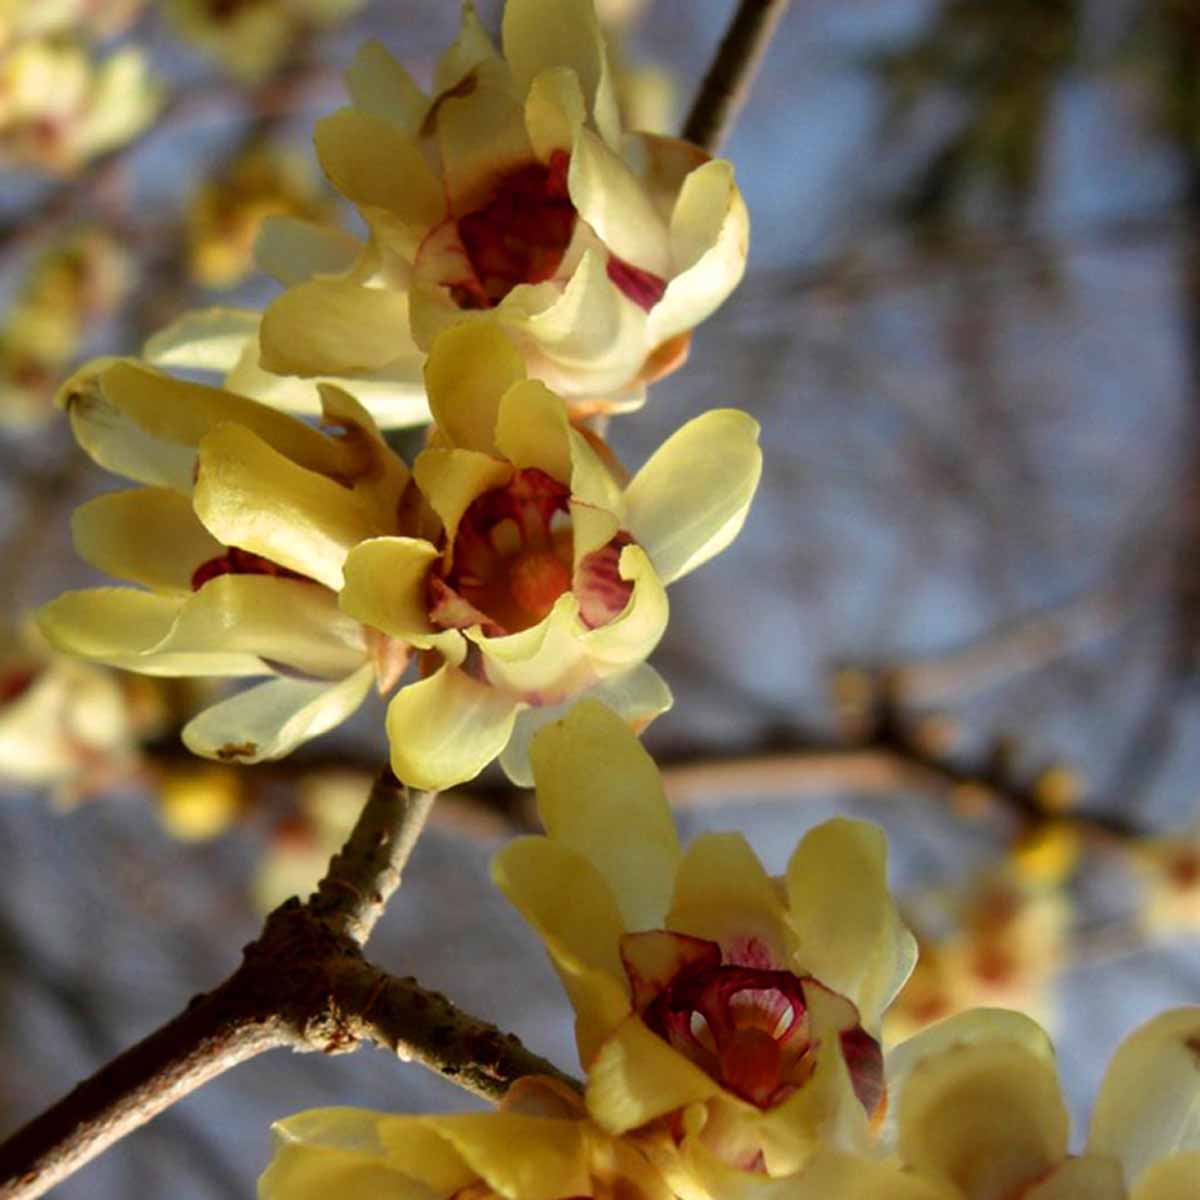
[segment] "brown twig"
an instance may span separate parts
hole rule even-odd
[[[479,1095],[498,1100],[516,1078],[532,1074],[561,1075],[552,1064],[526,1050],[516,1038],[458,1010],[442,996],[422,989],[414,980],[392,978],[363,959],[362,946],[396,885],[434,801],[432,794],[409,795],[386,769],[378,778],[355,828],[310,901],[289,900],[268,917],[261,936],[245,949],[241,966],[219,987],[193,1000],[179,1016],[107,1065],[0,1146],[0,1200],[33,1200],[112,1144],[215,1076],[269,1049],[285,1047],[333,1053],[352,1051],[365,1041],[388,1049],[407,1061],[417,1061]]]
[[[771,38],[787,7],[787,0],[741,0],[685,123],[682,138],[715,153],[720,149],[745,102]]]

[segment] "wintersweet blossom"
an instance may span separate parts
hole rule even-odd
[[[349,1108],[308,1111],[274,1125],[275,1156],[259,1183],[258,1200],[362,1200],[419,1196],[433,1200],[672,1200],[670,1191],[648,1161],[631,1144],[608,1136],[586,1120],[570,1090],[550,1079],[522,1078],[511,1088],[499,1111],[445,1116],[391,1115]]]
[[[446,326],[481,317],[498,320],[517,342],[531,374],[555,389],[576,412],[637,408],[647,384],[683,361],[692,328],[719,307],[745,271],[748,217],[730,165],[675,139],[622,133],[608,58],[591,0],[508,0],[500,55],[467,2],[458,39],[436,64],[433,95],[425,95],[382,45],[369,43],[347,73],[352,105],[317,123],[317,155],[334,186],[357,206],[371,233],[367,244],[347,253],[348,236],[287,222],[267,221],[258,249],[263,267],[291,286],[267,308],[261,324],[245,313],[236,332],[228,314],[197,314],[156,339],[147,350],[160,364],[226,369],[250,356],[267,376],[254,381],[264,398],[297,392],[270,380],[342,379],[384,424],[420,421],[420,354]]]
[[[728,546],[744,522],[761,470],[757,423],[738,410],[715,410],[693,420],[673,435],[629,482],[602,441],[572,426],[563,400],[526,374],[521,355],[498,326],[471,322],[439,334],[429,358],[425,379],[436,427],[432,443],[415,461],[413,475],[429,527],[426,536],[377,538],[353,548],[346,561],[341,606],[347,614],[424,653],[424,678],[401,689],[390,703],[387,723],[394,772],[414,787],[441,788],[471,778],[496,756],[515,782],[529,781],[527,746],[533,731],[585,691],[602,696],[633,724],[641,726],[670,705],[670,692],[646,661],[665,629],[668,612],[665,588]]]
[[[33,167],[67,175],[95,156],[123,144],[143,130],[155,117],[161,102],[161,87],[151,78],[145,57],[136,48],[128,47],[96,61],[83,46],[67,39],[31,38],[18,42],[0,57],[0,167]]]
[[[338,723],[360,704],[373,682],[386,691],[405,668],[406,651],[348,617],[336,605],[347,551],[361,540],[396,530],[400,501],[409,483],[408,470],[383,443],[366,413],[350,397],[329,388],[325,391],[326,419],[333,436],[238,395],[165,377],[131,361],[111,360],[87,367],[65,385],[61,397],[80,445],[99,465],[147,486],[98,496],[75,511],[72,528],[78,552],[94,566],[145,588],[100,588],[66,593],[40,610],[40,627],[55,647],[81,657],[156,676],[276,676],[201,712],[183,730],[184,742],[199,755],[252,762],[277,757]]]
[[[363,0],[163,0],[162,8],[181,38],[193,44],[205,54],[219,61],[232,76],[249,83],[261,81],[275,70],[307,35],[343,19],[361,7]]]
[[[1078,1157],[1068,1154],[1069,1118],[1059,1085],[1051,1042],[1032,1020],[1005,1010],[975,1010],[935,1025],[888,1055],[889,1120],[876,1151],[892,1165],[843,1157],[825,1161],[810,1177],[801,1176],[793,1195],[799,1200],[822,1200],[833,1195],[964,1200],[1194,1200],[1200,1181],[1200,1007],[1164,1012],[1136,1030],[1118,1048],[1103,1079],[1093,1110],[1086,1147]]]
[[[635,1133],[683,1198],[724,1196],[800,1169],[820,1145],[863,1147],[885,1104],[879,1031],[882,1012],[911,969],[916,948],[887,891],[884,836],[870,824],[833,820],[810,830],[795,849],[783,879],[770,878],[741,834],[706,834],[681,851],[656,767],[626,725],[599,703],[585,701],[534,737],[532,752],[539,815],[548,835],[516,839],[494,859],[493,878],[542,938],[575,1009],[577,1045],[588,1075],[585,1101],[594,1120],[615,1135]]]

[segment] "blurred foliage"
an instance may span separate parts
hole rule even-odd
[[[1125,60],[1149,89],[1161,129],[1179,147],[1195,173],[1200,174],[1200,5],[1193,0],[1146,0],[1138,9],[1125,50]]]
[[[875,57],[871,65],[887,92],[888,106],[885,134],[892,137],[930,103],[943,104],[949,131],[927,162],[920,166],[900,199],[904,219],[931,238],[954,227],[974,201],[986,199],[1010,221],[1020,222],[1036,191],[1057,88],[1065,73],[1079,60],[1082,19],[1082,0],[946,0],[928,31],[913,45]]]

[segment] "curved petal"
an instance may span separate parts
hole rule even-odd
[[[521,105],[511,91],[478,74],[472,89],[465,96],[450,94],[440,100],[438,109],[437,138],[441,156],[444,186],[452,215],[458,217],[474,211],[489,200],[497,182],[505,175],[535,161],[535,156],[527,134]]]
[[[886,1055],[885,1074],[888,1090],[888,1110],[886,1122],[880,1133],[881,1149],[894,1154],[898,1136],[897,1119],[902,1103],[904,1090],[913,1071],[925,1060],[958,1047],[993,1041],[1018,1044],[1025,1050],[1039,1057],[1052,1067],[1056,1059],[1051,1039],[1036,1022],[1024,1014],[1004,1009],[979,1008],[966,1011],[934,1024],[894,1048]]]
[[[75,549],[82,559],[110,575],[157,589],[190,593],[194,572],[202,564],[225,553],[225,546],[212,537],[198,520],[188,496],[167,488],[140,488],[101,495],[79,506],[72,515],[71,526]]]
[[[425,383],[433,419],[453,446],[489,454],[495,454],[497,421],[502,399],[511,387],[526,378],[524,360],[515,346],[495,322],[480,320],[460,323],[440,332],[433,341],[425,369]]]
[[[390,703],[386,721],[393,771],[402,782],[421,789],[440,790],[471,779],[498,755],[508,741],[520,704],[516,701],[447,664],[430,677],[402,688]]]
[[[648,1029],[639,1017],[630,1016],[604,1041],[589,1068],[585,1094],[588,1111],[599,1125],[613,1134],[621,1134],[690,1104],[704,1101],[720,1093],[720,1086],[699,1068]]]
[[[459,523],[471,503],[486,492],[506,485],[512,476],[512,468],[509,463],[480,452],[455,448],[450,450],[430,449],[423,451],[414,462],[413,475],[419,489],[441,521],[446,535],[447,556],[452,552]]]
[[[1064,1159],[1070,1124],[1052,1064],[1019,1043],[998,1040],[961,1044],[922,1060],[911,1072],[899,1104],[899,1152],[906,1165],[959,1187],[968,1197],[1016,1195]]]
[[[483,656],[485,674],[493,685],[532,704],[556,704],[578,694],[595,682],[596,674],[582,645],[584,629],[578,615],[578,602],[572,593],[567,592],[560,596],[547,616],[531,628],[514,634],[490,637],[475,629],[466,631],[466,636],[478,645]]]
[[[586,857],[545,837],[517,838],[493,857],[491,870],[493,881],[543,941],[576,1013],[575,1033],[581,1062],[589,1064],[604,1039],[629,1012],[629,999],[617,946],[624,929],[614,896],[602,875]],[[568,894],[571,903],[562,902]]]
[[[592,699],[578,703],[564,719],[542,729],[533,741],[531,752],[540,818],[549,836],[588,858],[607,881],[619,907],[626,930],[655,929],[663,924],[680,857],[679,843],[656,766],[628,725],[617,714]]]
[[[410,342],[407,294],[383,288],[366,287],[344,279],[313,279],[294,286],[275,299],[264,311],[260,335],[260,364],[273,374],[311,376],[341,376],[381,369],[405,355]]]
[[[963,1200],[958,1191],[939,1182],[898,1170],[895,1166],[835,1150],[823,1150],[810,1162],[799,1176],[788,1180],[794,1189],[789,1192],[789,1200],[829,1200],[832,1196],[842,1200]]]
[[[538,74],[529,86],[524,112],[527,133],[537,156],[542,162],[547,162],[555,151],[569,152],[579,129],[587,119],[586,103],[580,87],[578,76],[567,67],[549,67]]]
[[[540,469],[562,484],[569,486],[572,480],[572,448],[566,407],[562,399],[537,380],[526,380],[514,384],[505,393],[500,403],[495,426],[495,443],[500,453],[516,467]]]
[[[670,235],[672,274],[662,299],[653,307],[649,320],[650,337],[656,345],[700,324],[729,296],[744,275],[749,245],[749,217],[730,163],[715,159],[691,172],[683,184],[671,216]]]
[[[537,76],[548,68],[566,67],[577,76],[587,105],[603,138],[614,147],[620,143],[620,124],[605,46],[592,0],[509,0],[505,8],[502,27],[502,43],[505,57],[511,66],[516,87],[521,94],[528,92]]]
[[[274,214],[264,217],[254,244],[254,257],[259,268],[287,287],[297,284],[315,275],[337,275],[350,270],[365,248],[348,233],[336,227],[287,215]],[[231,370],[237,359],[226,367],[217,369]]]
[[[340,193],[359,207],[382,209],[398,217],[405,224],[423,232],[444,219],[445,203],[440,182],[430,169],[416,141],[392,121],[355,108],[344,108],[318,121],[313,132],[317,156],[329,180]]]
[[[578,698],[572,698],[557,705],[526,709],[518,715],[512,736],[500,758],[501,766],[511,781],[518,787],[533,788],[534,782],[530,752],[532,740],[542,727],[562,718],[573,704],[585,697],[602,703],[618,714],[631,729],[640,732],[656,717],[670,708],[673,702],[670,690],[656,670],[643,663],[623,674],[600,682]]]
[[[626,489],[626,526],[650,556],[661,579],[667,585],[696,568],[728,546],[743,526],[761,474],[762,456],[758,444],[759,425],[745,413],[732,409],[713,410],[685,424],[657,450]]]
[[[418,130],[428,111],[430,102],[417,86],[407,71],[379,41],[372,39],[361,45],[346,75],[347,88],[355,106],[367,114],[392,121],[403,130],[414,132]]]
[[[1131,1185],[1150,1164],[1180,1150],[1200,1150],[1200,1006],[1166,1011],[1140,1027],[1121,1043],[1109,1064],[1096,1099],[1089,1130],[1088,1152],[1113,1156],[1121,1161],[1127,1183]]]
[[[374,669],[368,664],[335,684],[277,678],[255,686],[203,711],[183,728],[181,736],[185,745],[194,753],[204,757],[252,764],[282,758],[302,743],[335,727],[359,707],[374,681]]]
[[[434,75],[434,89],[439,95],[456,87],[468,73],[482,65],[491,66],[502,65],[493,42],[480,21],[472,0],[464,0],[461,11],[460,26],[456,39],[443,54],[436,65]]]
[[[667,596],[661,581],[642,548],[637,545],[627,545],[622,549],[619,561],[619,573],[622,580],[632,584],[632,592],[625,608],[616,618],[583,634],[582,639],[588,658],[605,673],[629,668],[645,660],[654,650],[666,629],[669,611]]]
[[[1068,1160],[1051,1172],[1049,1176],[1022,1193],[1022,1200],[1126,1200],[1127,1193],[1124,1186],[1120,1165],[1116,1160],[1098,1156],[1086,1155]]]
[[[344,566],[345,585],[339,596],[340,609],[363,623],[412,645],[427,647],[433,630],[427,617],[426,582],[430,566],[441,556],[435,546],[422,539],[399,537],[381,537],[362,542],[350,551]]]
[[[568,187],[571,199],[580,216],[590,225],[609,251],[627,263],[663,278],[671,275],[671,251],[667,228],[660,216],[647,189],[628,164],[587,128],[581,128],[576,138],[568,171]]]
[[[887,884],[887,842],[882,830],[865,822],[837,819],[822,823],[807,833],[791,856],[786,875],[788,904],[796,937],[795,964],[858,1005],[865,1028],[877,1035],[884,1011],[913,969],[917,954],[916,940],[901,921]]]
[[[211,432],[201,444],[194,500],[196,515],[213,536],[226,545],[239,547],[322,583],[337,592],[343,584],[342,566],[351,547],[381,532],[366,505],[350,491],[322,475],[300,468],[246,428],[227,424]]]
[[[234,368],[248,342],[256,340],[262,315],[256,311],[218,307],[186,311],[173,322],[149,338],[142,350],[147,362],[160,366],[226,373]]]
[[[1129,1200],[1194,1200],[1200,1175],[1200,1151],[1191,1151],[1151,1165],[1139,1178]]]
[[[460,1156],[499,1196],[514,1196],[524,1200],[560,1200],[564,1197],[588,1196],[593,1192],[586,1154],[585,1123],[576,1120],[545,1118],[500,1111],[425,1118],[423,1123],[451,1143]]]
[[[739,833],[707,833],[696,838],[688,848],[679,867],[667,922],[670,929],[720,943],[725,962],[774,969],[786,966],[785,911],[776,888],[744,836]]]

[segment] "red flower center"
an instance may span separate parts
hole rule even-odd
[[[487,204],[457,220],[458,233],[476,278],[452,284],[450,291],[458,307],[472,309],[494,307],[518,284],[543,282],[555,276],[571,239],[577,214],[567,192],[566,176],[569,157],[564,151],[555,151],[548,164],[536,162],[504,175]]]
[[[538,468],[517,469],[509,483],[475,498],[459,521],[450,568],[436,566],[427,583],[430,621],[442,628],[466,628],[479,624],[490,637],[519,632],[540,622],[565,592],[574,588],[580,600],[581,619],[590,626],[602,625],[626,607],[632,587],[618,576],[619,549],[631,540],[622,533],[573,568],[574,541],[569,512],[570,490]]]
[[[32,686],[39,672],[35,667],[20,665],[11,668],[0,674],[0,705],[7,704],[16,700]]]
[[[816,1044],[804,988],[823,988],[815,979],[785,970],[723,962],[718,943],[667,931],[626,934],[620,950],[633,990],[635,1003],[645,1024],[729,1091],[763,1110],[779,1105],[807,1081],[814,1069]],[[842,1050],[856,1095],[868,1113],[875,1113],[883,1097],[882,1055],[878,1043],[857,1025],[839,1031]]]

